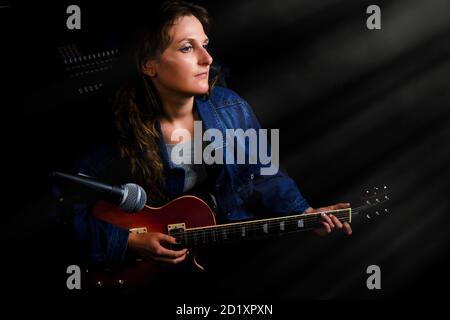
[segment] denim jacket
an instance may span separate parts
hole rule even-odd
[[[264,166],[259,163],[253,164],[238,164],[234,161],[225,161],[226,153],[230,151],[228,142],[224,138],[222,142],[213,141],[213,148],[217,150],[223,148],[224,161],[210,186],[209,192],[213,194],[217,202],[218,214],[222,215],[218,220],[234,221],[254,218],[261,214],[284,215],[304,212],[309,206],[293,180],[280,170],[275,175],[261,175],[260,169]],[[89,253],[89,260],[94,263],[117,263],[123,261],[126,255],[128,235],[128,230],[99,221],[90,214],[91,201],[79,201],[72,205],[73,217],[72,221],[76,238],[83,241],[86,245]],[[245,131],[252,128],[257,130],[261,128],[259,123],[248,103],[231,90],[216,86],[209,95],[195,97],[195,106],[202,121],[203,130],[214,128],[220,130],[222,136],[226,138],[226,130],[240,128]],[[80,161],[77,166],[77,172],[96,177],[112,183],[126,183],[131,182],[124,170],[125,165],[115,149],[107,146],[101,146]],[[174,167],[169,158],[163,139],[160,140],[160,153],[164,164],[165,190],[169,197],[175,197],[183,193],[184,182],[184,170]],[[54,196],[60,196],[60,190],[55,187]],[[248,159],[248,148],[245,148],[246,158]]]

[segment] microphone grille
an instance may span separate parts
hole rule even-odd
[[[125,193],[124,198],[120,206],[121,209],[127,212],[137,212],[143,209],[145,205],[147,200],[147,196],[145,190],[140,186],[136,184],[132,183],[127,183],[129,184],[124,185]]]

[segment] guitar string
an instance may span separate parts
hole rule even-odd
[[[240,223],[233,224],[229,226],[220,226],[222,225],[213,226],[209,229],[207,228],[203,229],[206,231],[194,230],[190,231],[188,228],[186,233],[201,232],[208,234],[208,231],[215,232],[220,229],[224,230],[227,229],[229,230],[240,229],[247,223],[247,230],[252,231],[256,229],[260,229],[263,224],[267,224],[268,226],[279,225],[280,222],[282,222],[283,218],[279,218],[273,218],[273,220],[269,220],[265,223],[261,221],[250,221],[244,224]],[[327,213],[336,212],[335,216],[342,219],[347,217],[349,213],[348,211],[341,211],[347,209],[339,209],[337,210],[331,210],[313,213],[311,214],[304,214],[298,215],[286,216],[286,224],[290,225],[298,223],[297,219],[298,220],[304,220],[304,222],[309,222],[318,220],[322,213]],[[367,207],[367,205],[365,205],[352,209],[352,214],[359,214],[360,210]]]
[[[179,234],[172,234],[173,237],[179,236],[179,240],[183,240],[187,241],[190,240],[203,241],[203,238],[214,236],[217,238],[220,238],[226,241],[229,239],[224,239],[221,236],[223,231],[227,231],[234,235],[238,233],[242,232],[242,224],[237,223],[236,225],[227,226],[222,227],[221,228],[219,224],[216,228],[206,229],[204,231],[194,230],[190,231],[188,230]],[[326,222],[321,218],[320,214],[317,214],[312,217],[304,217],[297,220],[296,221],[294,217],[289,219],[292,221],[285,221],[285,229],[293,226],[298,225],[298,220],[302,220],[306,224],[312,222],[317,222],[320,226],[320,222]],[[268,228],[272,226],[279,226],[281,221],[277,222],[268,222],[264,223],[260,222],[249,222],[244,231],[250,233],[254,231],[261,231],[266,223]],[[336,213],[335,215],[338,219],[343,220],[348,217],[348,213]],[[307,226],[300,229],[294,231],[302,231],[308,228]],[[210,239],[205,239],[207,243]]]
[[[272,220],[268,220],[267,222],[257,221],[245,223],[238,223],[227,226],[223,226],[219,225],[215,226],[211,226],[211,228],[205,228],[204,231],[198,230],[187,230],[179,234],[174,234],[171,236],[180,236],[180,239],[187,241],[192,240],[196,241],[203,240],[204,237],[207,242],[211,241],[207,237],[215,236],[216,238],[221,237],[221,232],[226,231],[230,232],[232,236],[242,232],[242,227],[246,227],[245,232],[260,231],[267,225],[267,228],[280,225],[280,222],[283,222],[283,218],[275,218]],[[327,222],[324,220],[320,220],[322,212],[323,213],[327,214],[338,211],[334,215],[342,222],[348,222],[345,218],[349,216],[349,211],[341,211],[347,209],[338,209],[312,213],[313,214],[303,214],[295,216],[286,216],[285,227],[291,227],[294,225],[298,225],[298,221],[302,219],[304,223],[316,222],[318,226],[322,222]],[[376,203],[372,205],[365,205],[352,209],[352,214],[356,215],[360,213],[361,210],[377,205]],[[293,230],[295,231],[306,231],[308,227],[302,227],[302,229]],[[289,231],[278,230],[285,233],[290,232]],[[233,238],[226,239],[222,240],[229,241]]]
[[[234,223],[228,226],[222,225],[224,226],[219,225],[213,226],[212,225],[210,229],[206,228],[204,230],[220,229],[221,228],[225,229],[228,228],[239,228],[246,224],[250,227],[255,226],[259,229],[263,224],[267,224],[270,226],[277,225],[285,219],[285,222],[290,223],[297,223],[297,220],[303,220],[309,222],[314,220],[318,220],[322,213],[329,214],[329,213],[338,212],[333,214],[339,218],[343,218],[348,217],[349,213],[347,209],[336,209],[338,210],[331,210],[319,212],[308,214],[295,215],[283,217],[277,217],[270,219],[268,219],[266,223],[260,220],[250,221],[246,223]],[[360,210],[363,206],[353,209],[352,208],[352,213],[358,214]],[[196,232],[194,231],[203,232],[198,230],[193,230],[191,229],[187,229],[188,232]],[[343,212],[342,210],[347,210]]]
[[[291,224],[284,227],[288,230],[279,230],[279,232],[274,232],[262,233],[260,228],[254,228],[246,229],[244,236],[240,236],[240,230],[234,229],[227,229],[228,234],[224,236],[219,232],[211,231],[193,234],[185,234],[182,236],[177,236],[178,241],[183,244],[187,247],[192,247],[190,246],[199,247],[206,246],[210,244],[228,243],[237,240],[254,239],[261,238],[273,235],[281,235],[289,233],[305,231],[318,228],[321,225],[308,225],[304,226],[300,229],[292,230],[292,226],[295,224]],[[257,234],[252,233],[256,230],[259,233]]]

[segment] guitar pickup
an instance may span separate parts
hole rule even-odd
[[[168,225],[168,229],[169,233],[174,230],[179,229],[180,229],[184,231],[186,228],[186,227],[185,223],[180,223],[176,224],[170,224]]]
[[[183,235],[186,229],[186,227],[185,223],[179,223],[177,224],[171,224],[167,226],[168,232],[169,235],[175,237],[177,241],[178,242],[174,245],[171,244],[170,247],[173,250],[180,250],[184,248],[185,246],[185,242],[183,238]]]

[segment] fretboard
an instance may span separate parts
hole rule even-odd
[[[293,215],[266,219],[232,223],[205,227],[192,228],[170,234],[178,240],[183,247],[194,248],[208,247],[220,244],[224,244],[239,241],[262,238],[270,236],[287,234],[297,232],[311,230],[322,226],[323,218],[320,214],[332,214],[338,218],[341,222],[351,222],[351,208],[328,211],[307,214]]]

